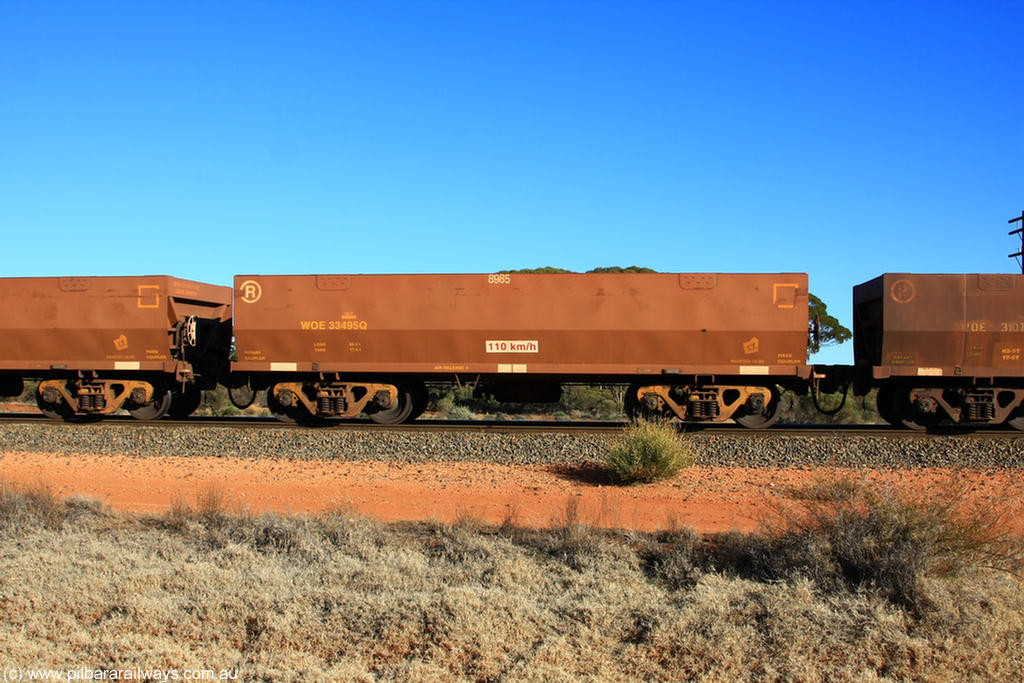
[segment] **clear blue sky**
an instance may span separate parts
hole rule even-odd
[[[664,271],[806,271],[815,292],[849,325],[851,286],[886,271],[1011,272],[1008,219],[1024,210],[1024,2],[321,2],[63,2],[0,0],[0,212],[5,276],[165,273],[228,285],[234,273],[482,272],[549,265],[581,270],[610,265],[641,265]],[[816,360],[848,362],[850,345]]]

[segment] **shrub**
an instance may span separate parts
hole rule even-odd
[[[464,421],[473,420],[476,416],[470,408],[462,405],[455,405],[447,412],[447,417],[452,420]]]
[[[428,386],[428,410],[432,411],[445,418],[457,420],[468,420],[475,419],[478,414],[485,414],[494,410],[500,405],[488,397],[474,397],[474,389],[470,386],[452,386],[440,387],[436,386]]]
[[[843,584],[854,590],[865,588],[880,592],[889,602],[919,613],[929,604],[921,590],[922,578],[955,576],[982,566],[1018,574],[1024,567],[1024,550],[1003,517],[1009,507],[993,502],[967,504],[968,496],[954,484],[926,494],[901,493],[885,488],[875,490],[867,484],[845,479],[817,484],[788,492],[789,503],[775,506],[775,541],[768,550],[780,571],[803,571],[820,584]]]
[[[207,390],[203,392],[203,399],[195,414],[215,416],[233,414],[224,412],[229,408],[234,408],[234,406],[230,401],[227,389],[223,386],[219,385],[211,390]]]
[[[683,469],[695,463],[696,457],[691,447],[681,439],[674,424],[665,420],[641,421],[625,428],[606,453],[604,463],[606,471],[613,482],[623,484],[650,482],[675,476]]]
[[[559,401],[553,406],[554,410],[559,410],[573,416],[608,419],[622,415],[622,395],[626,392],[623,386],[599,386],[569,385],[564,387]],[[542,410],[548,411],[552,408],[542,406]]]

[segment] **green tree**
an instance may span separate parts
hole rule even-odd
[[[550,266],[545,267],[531,268],[524,269],[508,270],[499,271],[504,273],[525,274],[562,274],[573,273],[573,271],[562,268]]]
[[[622,267],[616,266],[594,268],[586,273],[599,273],[603,274],[610,273],[654,273],[658,272],[650,268],[637,266]]]
[[[652,268],[635,266],[624,267],[618,266],[598,267],[585,272],[589,274],[628,273],[657,273]],[[558,267],[548,266],[544,267],[502,271],[500,272],[531,274],[565,274],[578,272]]]
[[[808,353],[814,353],[826,346],[839,345],[852,338],[852,332],[844,326],[833,316],[828,313],[826,304],[819,298],[809,292],[809,321],[812,328],[817,328],[817,334],[811,334],[808,343]]]

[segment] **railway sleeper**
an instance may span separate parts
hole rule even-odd
[[[66,419],[76,413],[91,415],[110,415],[124,408],[137,419],[157,419],[166,413],[170,403],[168,392],[148,381],[129,379],[92,379],[73,380],[44,380],[38,385],[36,399],[40,408],[48,417]]]
[[[1024,429],[1024,417],[1018,416],[1024,409],[1024,389],[1018,388],[983,387],[971,386],[967,387],[910,387],[894,393],[896,415],[907,427],[920,429],[935,425],[944,420],[959,424],[1000,424],[1007,423],[1018,429]]]
[[[271,410],[279,418],[292,416],[297,412],[320,418],[333,417],[349,418],[357,416],[364,412],[373,412],[389,409],[399,401],[399,389],[392,384],[361,382],[284,382],[275,384],[269,388]]]
[[[632,387],[626,402],[628,412],[652,416],[674,416],[686,422],[722,422],[733,419],[747,427],[766,427],[774,423],[777,416],[778,389],[761,386],[713,385],[692,386],[686,385],[650,385]]]

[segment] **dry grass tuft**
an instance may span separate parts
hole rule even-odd
[[[218,484],[211,483],[199,495],[197,501],[197,511],[200,517],[208,522],[215,523],[223,519],[227,515],[226,496],[222,488]]]
[[[697,460],[694,449],[681,438],[675,424],[667,420],[640,420],[624,429],[621,435],[612,443],[604,458],[604,465],[610,480],[614,483],[623,484],[646,483],[673,477],[683,469],[692,466]]]
[[[579,568],[587,556],[596,552],[599,541],[597,531],[581,520],[580,501],[578,497],[570,497],[567,501],[561,517],[553,527],[550,533],[554,541],[552,550],[575,568]]]
[[[15,533],[38,526],[48,529],[60,529],[69,515],[69,506],[62,500],[57,497],[49,486],[41,482],[31,487],[18,487],[0,479],[0,533],[6,534]],[[73,503],[70,507],[77,507],[79,503]]]

